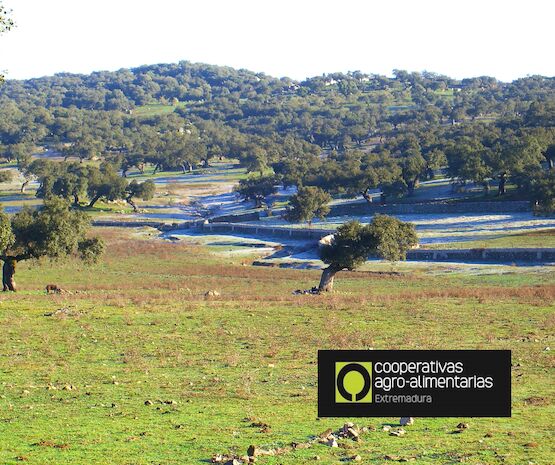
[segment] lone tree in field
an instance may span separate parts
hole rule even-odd
[[[44,206],[37,210],[25,208],[16,214],[10,219],[5,213],[0,213],[0,258],[3,262],[3,291],[16,291],[14,277],[17,263],[22,260],[37,259],[41,257],[62,258],[71,255],[76,255],[86,262],[96,262],[101,255],[104,247],[101,239],[85,237],[90,225],[88,217],[81,211],[71,210],[68,203],[61,199],[54,197],[45,202]]]
[[[139,198],[145,201],[150,200],[154,197],[155,191],[155,185],[152,180],[148,180],[140,183],[135,180],[133,180],[127,187],[125,195],[125,199],[128,204],[132,206],[134,212],[137,212],[138,210],[133,198]]]
[[[262,208],[263,203],[267,203],[266,198],[277,191],[276,184],[276,180],[274,176],[265,176],[267,177],[248,178],[240,180],[238,186],[236,186],[235,191],[246,200],[253,200],[255,203],[255,208]]]
[[[386,260],[393,261],[405,260],[407,249],[417,245],[418,241],[413,224],[403,222],[395,218],[385,215],[376,215],[368,225],[363,225],[357,221],[351,221],[340,226],[332,237],[329,243],[321,246],[320,253],[321,260],[329,266],[323,270],[319,286],[319,292],[332,291],[335,275],[341,270],[353,270],[364,263],[372,253]]]
[[[324,219],[331,210],[328,204],[331,200],[331,196],[322,189],[318,187],[309,186],[299,188],[298,192],[290,198],[285,215],[285,219],[290,222],[307,222],[310,226],[314,217]]]

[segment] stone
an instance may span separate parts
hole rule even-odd
[[[400,420],[400,425],[403,426],[409,426],[413,424],[414,422],[414,418],[412,417],[401,417]]]
[[[396,436],[398,437],[402,436],[407,432],[404,429],[400,428],[400,429],[390,432],[390,436]]]
[[[153,405],[153,402],[150,400],[146,400],[144,403],[144,405],[148,406]]]
[[[352,457],[351,460],[356,462],[360,462],[362,461],[362,457],[360,455],[356,455]]]
[[[459,429],[467,429],[469,428],[469,424],[468,423],[464,423],[462,422],[457,425],[458,430]]]
[[[227,465],[242,465],[242,462],[236,459],[231,459],[224,464]]]
[[[338,447],[338,444],[335,438],[331,438],[326,444],[330,447],[334,448]]]
[[[391,426],[387,425],[384,425],[382,429],[383,431],[387,432],[391,430]]]
[[[248,456],[253,457],[257,456],[259,453],[259,449],[254,445],[250,445],[247,450],[247,454]]]
[[[215,290],[209,290],[204,294],[206,298],[207,297],[217,297],[221,295],[220,292],[219,292]]]

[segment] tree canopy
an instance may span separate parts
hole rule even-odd
[[[88,262],[95,262],[103,252],[103,244],[100,239],[87,237],[90,221],[86,214],[78,210],[72,210],[67,202],[62,199],[54,197],[46,201],[43,206],[37,209],[26,207],[9,218],[5,213],[0,213],[0,259],[4,262],[3,269],[3,282],[4,290],[15,291],[14,273],[17,261],[47,257],[57,259],[71,255],[75,255]]]
[[[126,177],[136,169],[143,174],[165,170],[189,172],[208,167],[212,161],[221,157],[236,161],[250,173],[263,177],[277,175],[276,182],[288,186],[315,186],[333,195],[362,196],[371,202],[377,190],[383,202],[389,198],[413,195],[420,182],[445,173],[457,184],[475,184],[487,190],[496,186],[498,195],[505,195],[508,186],[525,199],[530,195],[520,181],[535,169],[553,170],[555,148],[555,78],[532,75],[507,84],[488,77],[459,80],[429,72],[417,73],[395,70],[393,77],[357,72],[327,74],[298,81],[242,70],[183,61],[86,75],[62,73],[53,76],[29,80],[8,80],[0,89],[0,151],[7,160],[16,160],[25,177],[30,154],[47,150],[80,161],[109,162],[118,176]],[[105,187],[100,197],[109,198],[122,191],[123,182],[111,194]]]
[[[329,266],[324,269],[319,287],[320,291],[328,291],[332,289],[335,274],[342,270],[354,270],[365,262],[369,256],[374,255],[389,261],[405,260],[408,249],[417,245],[418,241],[414,227],[411,223],[407,223],[386,215],[375,215],[371,223],[364,225],[357,221],[350,221],[340,226],[327,244],[322,244],[320,248],[320,259]]]
[[[285,216],[285,220],[292,222],[307,222],[311,224],[313,218],[316,217],[320,219],[324,219],[330,211],[329,203],[332,199],[329,193],[318,187],[309,186],[299,188],[298,192],[290,197],[289,204]]]

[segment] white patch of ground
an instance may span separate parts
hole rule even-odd
[[[281,239],[277,241],[275,237],[252,237],[238,234],[230,235],[210,235],[188,230],[167,232],[163,237],[169,239],[180,240],[212,248],[215,254],[222,256],[244,256],[260,257],[263,262],[299,269],[308,269],[321,268],[325,266],[319,259],[317,247],[313,241]],[[555,266],[517,266],[505,264],[481,264],[450,262],[406,261],[393,264],[382,260],[369,260],[359,270],[388,271],[419,271],[433,275],[465,273],[466,274],[480,275],[522,273],[555,273]]]
[[[522,213],[490,214],[434,214],[392,215],[403,221],[414,223],[421,245],[440,243],[459,242],[493,238],[510,234],[522,233],[537,230],[555,228],[555,217],[539,217],[527,212]],[[372,221],[372,215],[368,216],[348,216],[330,217],[322,221],[316,219],[313,223],[313,228],[333,229],[348,221],[356,220],[366,223]],[[291,224],[280,218],[275,217],[263,218],[260,224],[278,227],[285,227],[306,228],[307,224]]]
[[[306,249],[314,249],[312,256],[317,258],[317,255],[314,242],[306,241],[276,241],[276,237],[252,237],[241,235],[207,235],[191,230],[175,230],[162,236],[171,240],[180,240],[212,248],[217,255],[236,255],[283,256],[289,258],[296,254],[300,256],[307,254]]]

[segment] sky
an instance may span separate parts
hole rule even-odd
[[[20,79],[66,72],[84,73],[183,60],[244,68],[278,77],[287,76],[300,80],[325,73],[355,71],[391,75],[394,68],[412,71],[431,71],[459,78],[487,75],[506,81],[534,74],[555,76],[553,21],[555,14],[555,0],[332,0],[65,0],[0,0],[10,10],[18,27],[0,37],[0,70],[6,70],[8,78]]]

